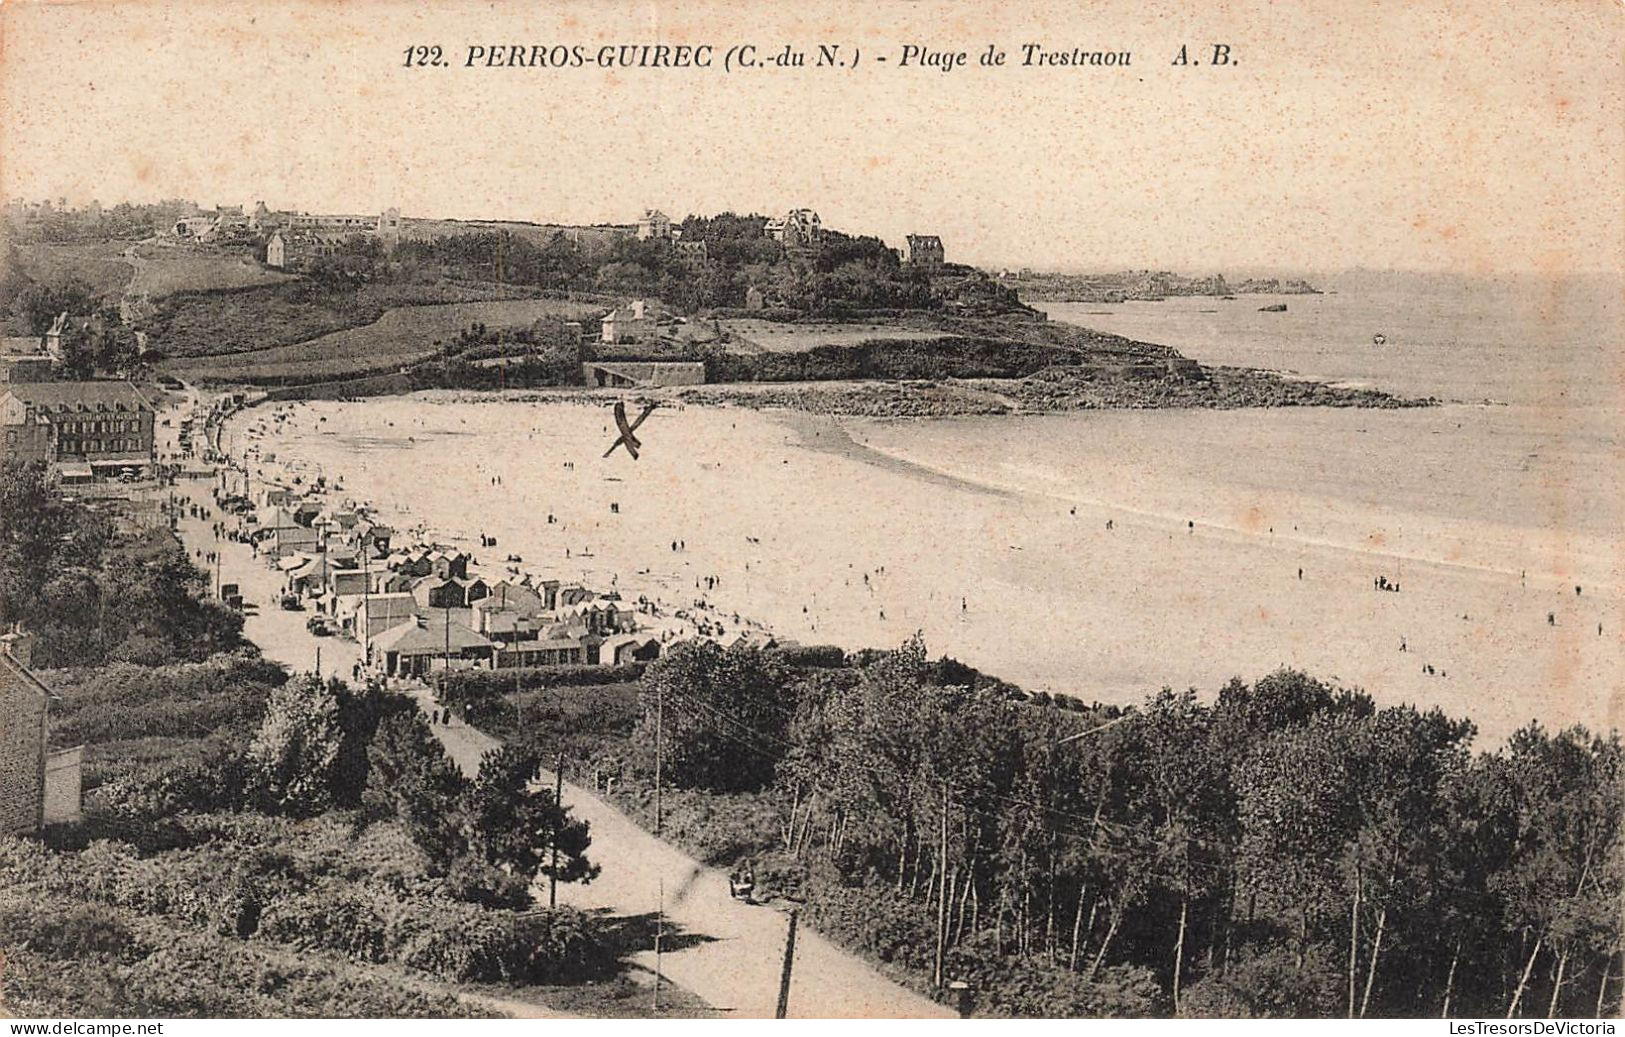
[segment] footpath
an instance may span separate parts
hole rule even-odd
[[[677,848],[653,836],[595,793],[566,781],[563,803],[590,825],[592,844],[589,857],[603,866],[601,876],[588,885],[570,884],[558,887],[559,903],[637,920],[652,933],[657,915],[664,916],[659,975],[700,997],[717,1010],[740,1018],[773,1018],[776,1010],[788,916],[772,907],[746,904],[730,898],[725,874],[701,864]],[[792,1018],[953,1018],[951,1010],[887,979],[874,968],[803,925],[798,928],[787,1015]],[[499,744],[498,740],[457,719],[431,727],[464,774],[476,773],[482,755]],[[402,686],[426,711],[435,708],[431,690],[424,686]],[[632,956],[631,961],[653,972],[657,966],[652,948]],[[551,788],[555,776],[545,771],[541,782]]]

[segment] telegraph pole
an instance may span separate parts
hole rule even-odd
[[[663,682],[657,682],[656,749],[655,772],[655,822],[654,833],[657,837],[661,836],[663,815],[662,808],[663,709]]]
[[[949,785],[944,779],[940,832],[938,885],[939,895],[933,986],[940,988],[943,984],[946,931],[947,927],[947,854],[948,832]]]
[[[664,882],[663,875],[659,881],[659,897],[657,909],[657,923],[654,940],[655,961],[653,991],[653,1012],[658,1015],[660,1008],[659,995],[660,991],[663,924]]]
[[[793,907],[789,912],[786,941],[782,967],[778,999],[775,1019],[786,1019],[787,1013],[799,910]]]
[[[549,896],[549,908],[556,907],[556,895],[558,864],[558,837],[557,826],[555,826],[551,850],[551,866]],[[559,820],[563,820],[562,795],[562,780],[565,758],[562,749],[558,755],[555,776],[555,807]]]
[[[370,624],[370,574],[369,559],[370,549],[367,535],[363,534],[360,539],[364,579],[361,629],[358,632],[363,649],[363,665],[370,670],[370,639],[367,635]]]

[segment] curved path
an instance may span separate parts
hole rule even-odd
[[[788,917],[768,906],[748,905],[729,898],[726,876],[650,834],[609,803],[584,788],[565,783],[564,803],[591,827],[592,857],[602,865],[602,875],[589,885],[562,885],[558,889],[560,903],[634,919],[651,930],[664,901],[664,939],[659,974],[698,996],[720,1011],[743,1018],[774,1018]],[[793,1018],[951,1018],[952,1011],[887,979],[870,966],[803,925],[798,929],[788,1015]],[[475,773],[482,755],[499,741],[462,721],[432,727],[464,774]],[[422,686],[404,688],[426,711],[434,706],[430,690]],[[651,949],[631,956],[633,962],[655,970],[655,955]],[[553,776],[546,773],[542,784],[551,784]]]

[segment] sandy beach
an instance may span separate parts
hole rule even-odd
[[[1371,486],[1347,481],[1342,470],[1405,471],[1397,452],[1428,430],[1381,426],[1396,419],[1475,429],[1489,408],[1440,408],[1403,414],[1313,410],[1214,415],[1154,412],[890,422],[700,407],[659,409],[641,430],[643,458],[600,457],[613,438],[608,396],[557,402],[473,401],[432,393],[355,403],[305,403],[256,446],[344,484],[344,495],[372,501],[404,526],[422,523],[437,540],[466,543],[489,565],[517,553],[526,570],[652,596],[675,608],[707,597],[724,617],[759,618],[782,637],[856,647],[891,645],[920,630],[931,647],[1025,686],[1095,700],[1131,703],[1166,684],[1212,694],[1226,680],[1290,665],[1372,693],[1381,703],[1414,702],[1473,719],[1490,745],[1528,721],[1613,727],[1625,716],[1618,553],[1606,536],[1580,525],[1561,538],[1541,534],[1543,471],[1473,495],[1471,472],[1453,490],[1425,463]],[[1233,449],[1225,435],[1319,450],[1317,466],[1289,456],[1204,480],[1203,452]],[[241,451],[260,410],[235,420],[227,443]],[[1444,452],[1478,450],[1493,437],[1483,429]],[[1380,576],[1401,586],[1398,593],[1374,589]]]

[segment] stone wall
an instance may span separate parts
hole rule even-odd
[[[40,826],[43,812],[47,699],[21,664],[8,654],[0,653],[0,835],[35,832]]]

